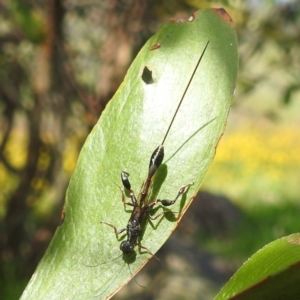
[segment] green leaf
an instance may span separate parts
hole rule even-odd
[[[187,21],[169,21],[147,42],[134,61],[121,85],[89,136],[82,150],[67,192],[65,207],[65,220],[58,229],[45,255],[40,263],[21,299],[88,299],[92,298],[105,299],[115,293],[123,285],[131,279],[152,256],[143,249],[135,248],[136,255],[120,256],[119,243],[112,228],[99,222],[104,221],[115,225],[119,229],[126,227],[130,214],[130,207],[122,205],[120,188],[114,183],[120,184],[120,172],[124,170],[130,173],[131,185],[137,196],[142,184],[146,177],[151,154],[161,143],[198,60],[209,40],[208,46],[164,144],[165,150],[165,158],[155,177],[149,202],[157,198],[173,200],[182,184],[195,183],[170,209],[178,213],[168,213],[154,221],[146,222],[140,242],[154,254],[168,238],[199,189],[204,176],[214,156],[216,147],[225,127],[226,120],[231,104],[237,73],[237,38],[229,17],[223,9],[198,11]],[[153,211],[156,215],[163,210],[159,207]]]
[[[284,299],[295,300],[299,299],[300,291],[300,234],[295,234],[279,239],[267,245],[252,256],[234,275],[219,293],[214,300],[232,299],[241,300],[248,300],[252,299],[259,300],[269,300]]]

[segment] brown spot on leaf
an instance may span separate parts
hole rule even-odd
[[[170,18],[168,21],[171,23],[176,23],[177,19],[176,21],[176,18]]]
[[[233,22],[230,16],[226,11],[224,8],[213,8],[212,10],[216,13],[223,19],[232,25],[233,25]]]
[[[300,235],[298,234],[294,234],[296,235],[292,235],[292,236],[287,238],[287,241],[290,243],[300,245]]]
[[[188,18],[189,23],[190,22],[194,21],[198,13],[197,11],[195,12],[191,13],[193,14]]]
[[[60,225],[62,225],[65,219],[65,212],[64,207],[61,213],[61,218]]]
[[[170,18],[169,21],[171,23],[181,23],[185,22],[185,20],[180,18],[181,19],[174,18]]]
[[[156,43],[156,44],[150,47],[150,50],[155,50],[160,48],[161,46],[161,44],[160,43]]]

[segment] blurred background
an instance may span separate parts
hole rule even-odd
[[[211,7],[224,7],[234,20],[239,40],[240,68],[234,102],[225,133],[219,145],[215,159],[206,177],[201,191],[174,234],[158,253],[159,261],[154,259],[135,277],[136,281],[147,288],[142,288],[133,280],[113,298],[116,299],[212,299],[246,259],[266,244],[280,237],[300,231],[299,217],[300,155],[300,1],[240,0],[225,1],[169,0],[160,1],[106,0],[102,1],[84,0],[0,0],[0,262],[0,299],[18,299],[44,253],[59,222],[67,186],[82,145],[106,105],[122,81],[128,67],[143,44],[162,24],[172,17],[186,19],[196,9]]]

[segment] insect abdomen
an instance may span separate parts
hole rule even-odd
[[[149,166],[149,176],[152,177],[155,173],[157,169],[161,164],[163,160],[164,156],[164,147],[163,145],[159,145],[154,151],[151,156]]]

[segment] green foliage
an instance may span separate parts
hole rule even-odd
[[[299,205],[293,203],[290,199],[284,198],[285,203],[275,204],[267,204],[263,202],[258,206],[254,206],[241,209],[241,216],[238,224],[232,224],[232,228],[229,229],[227,235],[223,236],[217,235],[208,235],[202,234],[198,243],[200,245],[210,252],[218,256],[225,258],[227,262],[237,263],[240,264],[265,245],[279,238],[296,232],[299,228],[299,223],[297,219],[299,207]],[[248,202],[252,200],[244,197],[243,201]],[[248,238],[252,236],[255,231],[255,238]]]
[[[237,73],[237,44],[236,35],[231,23],[222,18],[228,16],[221,10],[205,10],[195,13],[190,21],[170,22],[164,25],[145,45],[130,68],[122,84],[89,136],[82,150],[68,189],[65,206],[65,220],[57,230],[47,252],[39,265],[21,299],[88,299],[96,296],[103,299],[113,294],[133,276],[151,257],[148,252],[136,250],[136,255],[121,257],[118,244],[112,229],[99,222],[104,221],[115,224],[118,229],[125,227],[130,214],[127,208],[123,209],[120,190],[114,183],[119,183],[120,171],[125,170],[129,172],[132,186],[137,194],[147,172],[147,167],[150,155],[161,142],[201,53],[209,40],[209,44],[165,143],[165,161],[157,172],[149,202],[157,197],[173,199],[180,187],[184,184],[195,182],[186,195],[171,208],[180,215],[170,213],[156,221],[147,223],[141,241],[153,254],[157,251],[175,228],[178,221],[199,189],[205,173],[214,156],[216,147],[223,132],[232,99]],[[153,83],[144,83],[141,77],[146,66],[152,73]]]
[[[269,244],[253,255],[235,274],[217,296],[214,300],[227,300],[234,296],[234,299],[240,300],[253,299],[263,300],[274,299],[298,299],[300,292],[299,279],[300,281],[300,270],[299,263],[300,259],[299,242],[300,234],[294,234],[275,241]]]
[[[39,16],[38,11],[34,11],[26,2],[18,0],[12,0],[8,2],[9,6],[8,6],[14,22],[20,31],[32,42],[36,43],[40,43],[44,40],[45,36],[44,27],[45,29],[45,23],[42,18],[42,16]]]

